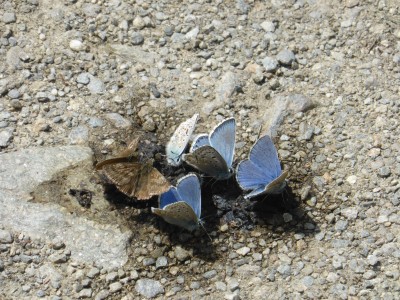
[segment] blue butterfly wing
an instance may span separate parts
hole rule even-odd
[[[162,194],[161,195],[159,198],[159,208],[162,209],[166,206],[173,203],[180,201],[179,196],[179,195],[176,188],[175,187],[171,187],[168,191]]]
[[[280,176],[282,172],[278,155],[277,151],[271,139],[267,134],[258,140],[255,144],[250,151],[249,159],[260,169],[264,172],[266,180],[268,178],[267,183]]]
[[[261,188],[264,189],[267,184],[273,180],[273,178],[269,176],[269,177],[266,176],[264,170],[261,169],[250,160],[246,159],[246,160],[241,161],[238,165],[236,169],[236,179],[240,186],[244,190],[253,190]]]
[[[211,146],[219,152],[226,162],[228,169],[232,167],[233,160],[235,147],[235,142],[236,122],[234,118],[228,118],[222,122],[214,128],[210,135],[210,142]]]
[[[210,145],[209,138],[208,134],[198,134],[194,139],[189,152],[193,152],[197,149],[201,147],[206,145]]]
[[[200,183],[198,177],[194,174],[190,174],[178,180],[177,186],[177,190],[180,199],[190,205],[196,215],[198,219],[200,219],[201,213],[201,190]]]

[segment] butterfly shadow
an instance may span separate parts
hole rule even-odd
[[[302,206],[298,196],[293,191],[288,185],[281,194],[273,195],[265,195],[252,199],[245,210],[251,211],[250,215],[254,222],[261,225],[271,226],[272,230],[297,233],[301,232],[307,235],[313,235],[320,231],[315,219],[314,221]]]

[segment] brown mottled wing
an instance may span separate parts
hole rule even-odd
[[[195,168],[213,177],[222,179],[223,178],[227,178],[231,175],[228,167],[223,157],[211,146],[205,145],[195,150],[194,152],[183,155],[183,160],[190,165]]]
[[[153,213],[163,218],[168,223],[182,227],[189,231],[193,231],[197,228],[199,224],[199,220],[192,208],[186,202],[180,201],[168,205],[163,208],[165,209],[154,208],[152,207],[151,209]]]
[[[144,164],[140,172],[136,189],[135,196],[138,200],[145,200],[151,198],[152,196],[159,195],[167,191],[171,186],[169,182],[166,179],[157,169],[152,166],[152,161],[150,160]]]
[[[139,137],[137,137],[134,139],[129,143],[127,148],[120,153],[116,157],[102,161],[96,165],[96,170],[100,170],[101,169],[106,165],[121,163],[130,162],[137,162],[137,159],[138,155],[137,150],[139,139]]]
[[[127,162],[122,163],[115,163],[103,165],[102,168],[107,176],[116,186],[119,190],[125,194],[130,197],[135,197],[135,191],[136,193],[139,177],[143,166],[141,163]]]

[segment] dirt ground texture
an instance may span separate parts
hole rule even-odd
[[[26,0],[0,1],[0,156],[34,147],[45,148],[73,145],[88,147],[93,151],[88,162],[72,164],[42,183],[29,194],[28,203],[57,210],[95,228],[113,225],[127,237],[122,245],[127,257],[123,264],[110,261],[108,267],[92,261],[74,260],[73,246],[61,238],[52,240],[34,237],[0,221],[0,299],[7,299],[332,299],[400,299],[400,182],[399,101],[400,91],[400,9],[398,1],[305,1],[260,1],[242,0],[230,1]],[[272,135],[283,167],[289,171],[288,187],[282,194],[246,201],[234,178],[217,182],[204,177],[202,181],[202,217],[207,234],[202,230],[190,233],[170,225],[151,213],[150,207],[157,205],[157,199],[135,201],[118,192],[94,167],[95,163],[119,153],[134,136],[141,135],[140,151],[144,157],[153,157],[157,168],[172,182],[193,169],[185,165],[175,168],[166,164],[165,146],[178,124],[195,114],[201,114],[194,133],[207,133],[224,118],[236,117],[237,127],[234,165],[245,158],[260,133]],[[0,193],[7,189],[0,184]]]

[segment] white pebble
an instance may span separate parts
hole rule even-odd
[[[81,41],[77,40],[71,40],[69,45],[71,49],[75,51],[79,51],[83,50],[83,43]]]

